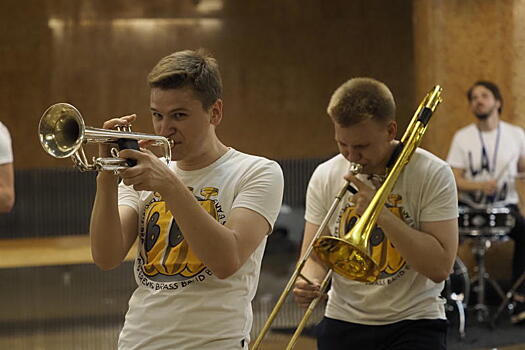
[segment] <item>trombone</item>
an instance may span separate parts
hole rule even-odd
[[[82,145],[89,143],[110,144],[117,144],[120,150],[127,148],[138,149],[138,140],[149,140],[154,141],[152,145],[161,147],[167,165],[171,160],[171,152],[172,142],[165,137],[142,133],[131,132],[131,126],[122,126],[114,130],[86,127],[81,114],[74,106],[66,103],[58,103],[49,107],[43,114],[39,123],[39,137],[41,145],[47,153],[56,158],[62,158],[71,157],[75,167],[81,171],[100,171],[104,170],[116,172],[127,168],[136,164],[136,160],[119,158],[118,151],[115,147],[110,149],[111,157],[93,157],[91,164],[87,159]]]
[[[286,298],[292,289],[299,276],[309,282],[301,273],[312,252],[316,252],[317,256],[329,269],[320,286],[320,295],[311,302],[288,344],[286,350],[293,349],[300,334],[329,284],[333,271],[349,279],[364,282],[372,282],[377,280],[380,270],[381,262],[374,261],[370,244],[370,236],[374,229],[379,215],[401,172],[420,143],[428,125],[430,118],[442,100],[441,96],[442,88],[438,85],[429,91],[418,107],[399,144],[395,151],[395,162],[387,172],[387,177],[372,199],[368,207],[349,232],[342,237],[328,236],[321,236],[334,212],[342,198],[351,187],[348,181],[336,196],[330,208],[306,250],[304,255],[299,261],[291,277],[253,345],[252,350],[258,349],[262,341],[283,305]],[[355,166],[350,170],[359,171]]]

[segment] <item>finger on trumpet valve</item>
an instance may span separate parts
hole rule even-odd
[[[119,158],[119,152],[117,148],[113,147],[112,147],[110,151],[110,154],[115,158]]]

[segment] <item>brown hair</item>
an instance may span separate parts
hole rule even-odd
[[[197,99],[201,101],[204,109],[208,109],[218,99],[222,97],[222,82],[217,61],[203,49],[194,50],[187,50],[175,52],[161,59],[147,76],[148,83],[151,88],[170,89],[177,89],[189,87],[193,90]]]
[[[491,91],[495,99],[500,102],[500,106],[497,112],[501,114],[503,105],[503,99],[499,89],[497,85],[496,84],[489,81],[485,81],[481,80],[473,84],[474,85],[468,89],[467,94],[468,101],[471,102],[473,89],[478,86],[482,86]]]
[[[358,123],[364,120],[372,119],[387,122],[395,119],[395,112],[396,108],[394,98],[391,92],[385,84],[372,78],[357,77],[349,80],[340,86],[333,94],[330,100],[327,110],[329,116],[336,122],[343,127],[347,127]]]

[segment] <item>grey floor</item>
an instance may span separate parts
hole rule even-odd
[[[135,286],[132,274],[132,264],[128,262],[113,271],[103,272],[92,265],[83,265],[6,269],[0,270],[0,349],[29,350],[68,349],[115,349],[117,339],[127,306],[128,300]],[[269,246],[263,265],[258,291],[254,304],[254,321],[252,337],[258,333],[274,304],[277,296],[282,290],[292,271],[296,248],[295,244],[286,243],[286,238],[276,235]],[[467,339],[458,342],[455,324],[452,319],[449,340],[449,349],[479,349],[519,343],[525,343],[525,328],[510,326],[507,315],[503,315],[497,328],[494,331],[467,318]],[[270,335],[274,339],[285,339],[301,318],[302,313],[289,298],[274,325],[275,332]],[[308,326],[313,326],[322,316],[322,309],[318,309]]]

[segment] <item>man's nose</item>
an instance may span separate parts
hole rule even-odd
[[[347,159],[352,162],[356,162],[360,160],[361,158],[361,156],[359,152],[351,149],[348,149],[347,152]]]
[[[168,136],[174,133],[176,129],[171,121],[165,119],[161,121],[160,125],[159,134],[162,136]]]

